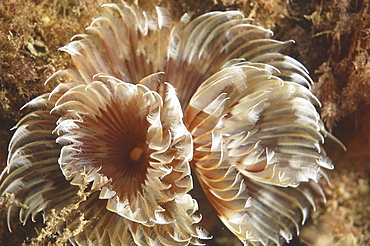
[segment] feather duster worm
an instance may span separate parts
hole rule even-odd
[[[176,245],[201,244],[199,240],[208,238],[205,232],[196,226],[201,217],[194,215],[198,204],[188,193],[192,186],[190,166],[196,174],[207,197],[223,222],[245,245],[281,245],[290,240],[304,222],[308,214],[314,207],[313,196],[322,191],[315,182],[324,174],[321,167],[332,169],[331,164],[321,146],[325,130],[315,108],[319,103],[309,90],[312,82],[304,66],[292,58],[279,53],[279,49],[292,41],[283,42],[270,39],[271,31],[254,25],[238,11],[208,13],[191,20],[186,14],[176,23],[164,8],[156,8],[157,15],[145,12],[141,13],[135,8],[113,4],[104,5],[106,13],[93,21],[86,34],[76,35],[71,43],[61,49],[72,55],[77,70],[65,70],[55,73],[49,80],[62,82],[52,92],[34,99],[25,106],[34,110],[20,121],[9,146],[8,164],[1,176],[0,194],[12,194],[15,201],[8,206],[8,224],[16,212],[23,223],[41,212],[46,215],[75,202],[79,210],[89,222],[82,231],[73,235],[69,241],[76,245]],[[70,230],[77,228],[80,222],[77,217],[67,218],[65,227]],[[90,191],[84,200],[77,202],[76,193],[87,185]]]
[[[93,190],[95,185],[104,182],[98,198],[107,200],[106,209],[124,218],[118,225],[123,228],[129,227],[132,236],[116,232],[117,224],[113,224],[113,229],[108,231],[116,236],[109,235],[110,239],[125,245],[132,241],[140,245],[145,244],[151,245],[156,243],[168,245],[186,244],[190,241],[197,242],[191,237],[201,237],[200,231],[191,225],[197,223],[200,218],[192,215],[197,208],[197,204],[187,192],[192,188],[192,182],[188,160],[192,158],[192,138],[182,122],[182,115],[179,102],[172,86],[168,84],[163,84],[166,88],[166,96],[163,101],[158,93],[150,90],[144,84],[150,77],[143,80],[137,85],[122,82],[113,77],[98,75],[95,81],[87,85],[79,85],[72,88],[62,95],[56,103],[53,111],[61,111],[63,115],[58,121],[55,130],[58,136],[56,142],[64,146],[60,152],[59,164],[64,176],[73,184],[80,185],[85,177],[92,185]],[[95,214],[105,217],[103,211]],[[89,235],[86,240],[93,240]],[[82,207],[82,211],[89,210]],[[79,244],[83,245],[84,240]]]

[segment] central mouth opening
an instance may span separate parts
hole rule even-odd
[[[144,151],[144,149],[140,147],[137,146],[133,148],[130,152],[130,159],[135,162],[139,161],[143,155]]]
[[[78,157],[84,157],[92,162],[95,167],[100,169],[99,173],[111,180],[109,184],[112,190],[116,192],[121,201],[128,199],[129,201],[142,191],[142,187],[145,183],[148,168],[151,168],[149,161],[151,152],[146,142],[146,138],[149,125],[145,112],[137,112],[137,102],[133,100],[123,104],[113,101],[103,110],[101,110],[101,116],[96,116],[86,115],[83,122],[80,125],[79,131],[85,131],[87,134],[80,139],[83,144],[79,147],[82,152]],[[86,136],[94,136],[91,139]]]

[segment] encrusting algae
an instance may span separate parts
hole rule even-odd
[[[312,81],[303,65],[278,51],[292,41],[282,42],[270,39],[271,31],[255,25],[238,11],[211,12],[192,19],[187,14],[175,22],[165,8],[157,7],[155,12],[142,12],[135,8],[123,5],[108,4],[103,6],[104,15],[94,20],[86,34],[76,35],[71,43],[61,49],[71,55],[77,69],[60,70],[48,79],[48,84],[59,83],[51,92],[37,97],[25,105],[31,112],[19,121],[9,147],[8,165],[2,173],[0,191],[5,199],[9,228],[16,216],[24,223],[41,213],[45,215],[46,226],[32,242],[37,243],[55,237],[58,242],[69,242],[75,245],[86,245],[93,243],[99,245],[182,245],[207,243],[211,237],[199,225],[198,202],[188,193],[193,187],[191,171],[196,175],[208,199],[227,228],[231,231],[246,245],[281,245],[291,240],[315,206],[314,197],[323,192],[316,182],[325,175],[322,168],[334,168],[321,147],[326,132],[315,107],[321,104],[310,91]]]

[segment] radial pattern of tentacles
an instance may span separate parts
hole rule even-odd
[[[93,21],[86,34],[76,35],[71,43],[60,49],[71,54],[76,69],[58,71],[47,81],[59,83],[52,92],[39,96],[25,105],[31,112],[18,123],[9,147],[8,165],[1,175],[0,196],[14,198],[6,205],[9,229],[15,214],[24,223],[42,213],[47,216],[76,202],[78,213],[89,222],[68,240],[75,245],[176,245],[201,244],[210,238],[205,230],[196,225],[202,217],[196,213],[198,205],[188,192],[193,188],[191,169],[198,179],[206,196],[222,221],[245,245],[280,245],[290,241],[300,228],[315,205],[313,197],[322,192],[317,182],[324,174],[322,167],[329,169],[334,168],[322,148],[325,130],[316,109],[321,104],[309,90],[312,82],[304,66],[291,57],[281,54],[279,50],[293,41],[282,42],[271,39],[272,32],[256,25],[237,11],[207,13],[192,20],[186,13],[179,21],[172,20],[167,10],[159,7],[153,12],[140,12],[137,8],[113,4],[103,5],[104,14]],[[70,216],[56,233],[78,228],[81,222],[78,216]],[[78,200],[81,189],[88,192],[86,198]]]

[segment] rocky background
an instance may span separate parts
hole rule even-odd
[[[144,10],[150,11],[157,5],[167,7],[176,19],[186,12],[195,16],[211,11],[238,9],[257,24],[274,31],[276,39],[283,40],[295,39],[296,43],[285,52],[302,62],[308,69],[315,83],[314,92],[324,106],[319,110],[328,130],[346,146],[346,152],[334,140],[328,139],[325,148],[336,166],[335,170],[328,172],[331,184],[323,184],[327,197],[327,204],[319,200],[317,210],[306,224],[300,234],[290,245],[334,246],[363,245],[370,245],[370,74],[370,5],[369,0],[170,0],[138,0],[126,2],[130,4],[137,4]],[[57,49],[68,43],[73,34],[83,33],[94,17],[99,16],[100,4],[118,1],[96,0],[0,0],[0,170],[6,165],[7,145],[13,133],[9,130],[26,113],[19,110],[22,105],[38,95],[51,90],[52,85],[44,85],[45,80],[57,70],[72,67],[70,57]],[[6,215],[3,211],[0,215],[0,245],[28,245],[29,239],[36,236],[42,224],[29,222],[24,226],[13,223],[13,233],[9,233],[6,224]],[[242,245],[218,220],[213,210],[200,201],[200,211],[203,215],[202,225],[216,237],[206,245],[216,246]],[[203,195],[199,192],[192,195],[202,201]],[[41,215],[37,221],[42,222]]]

